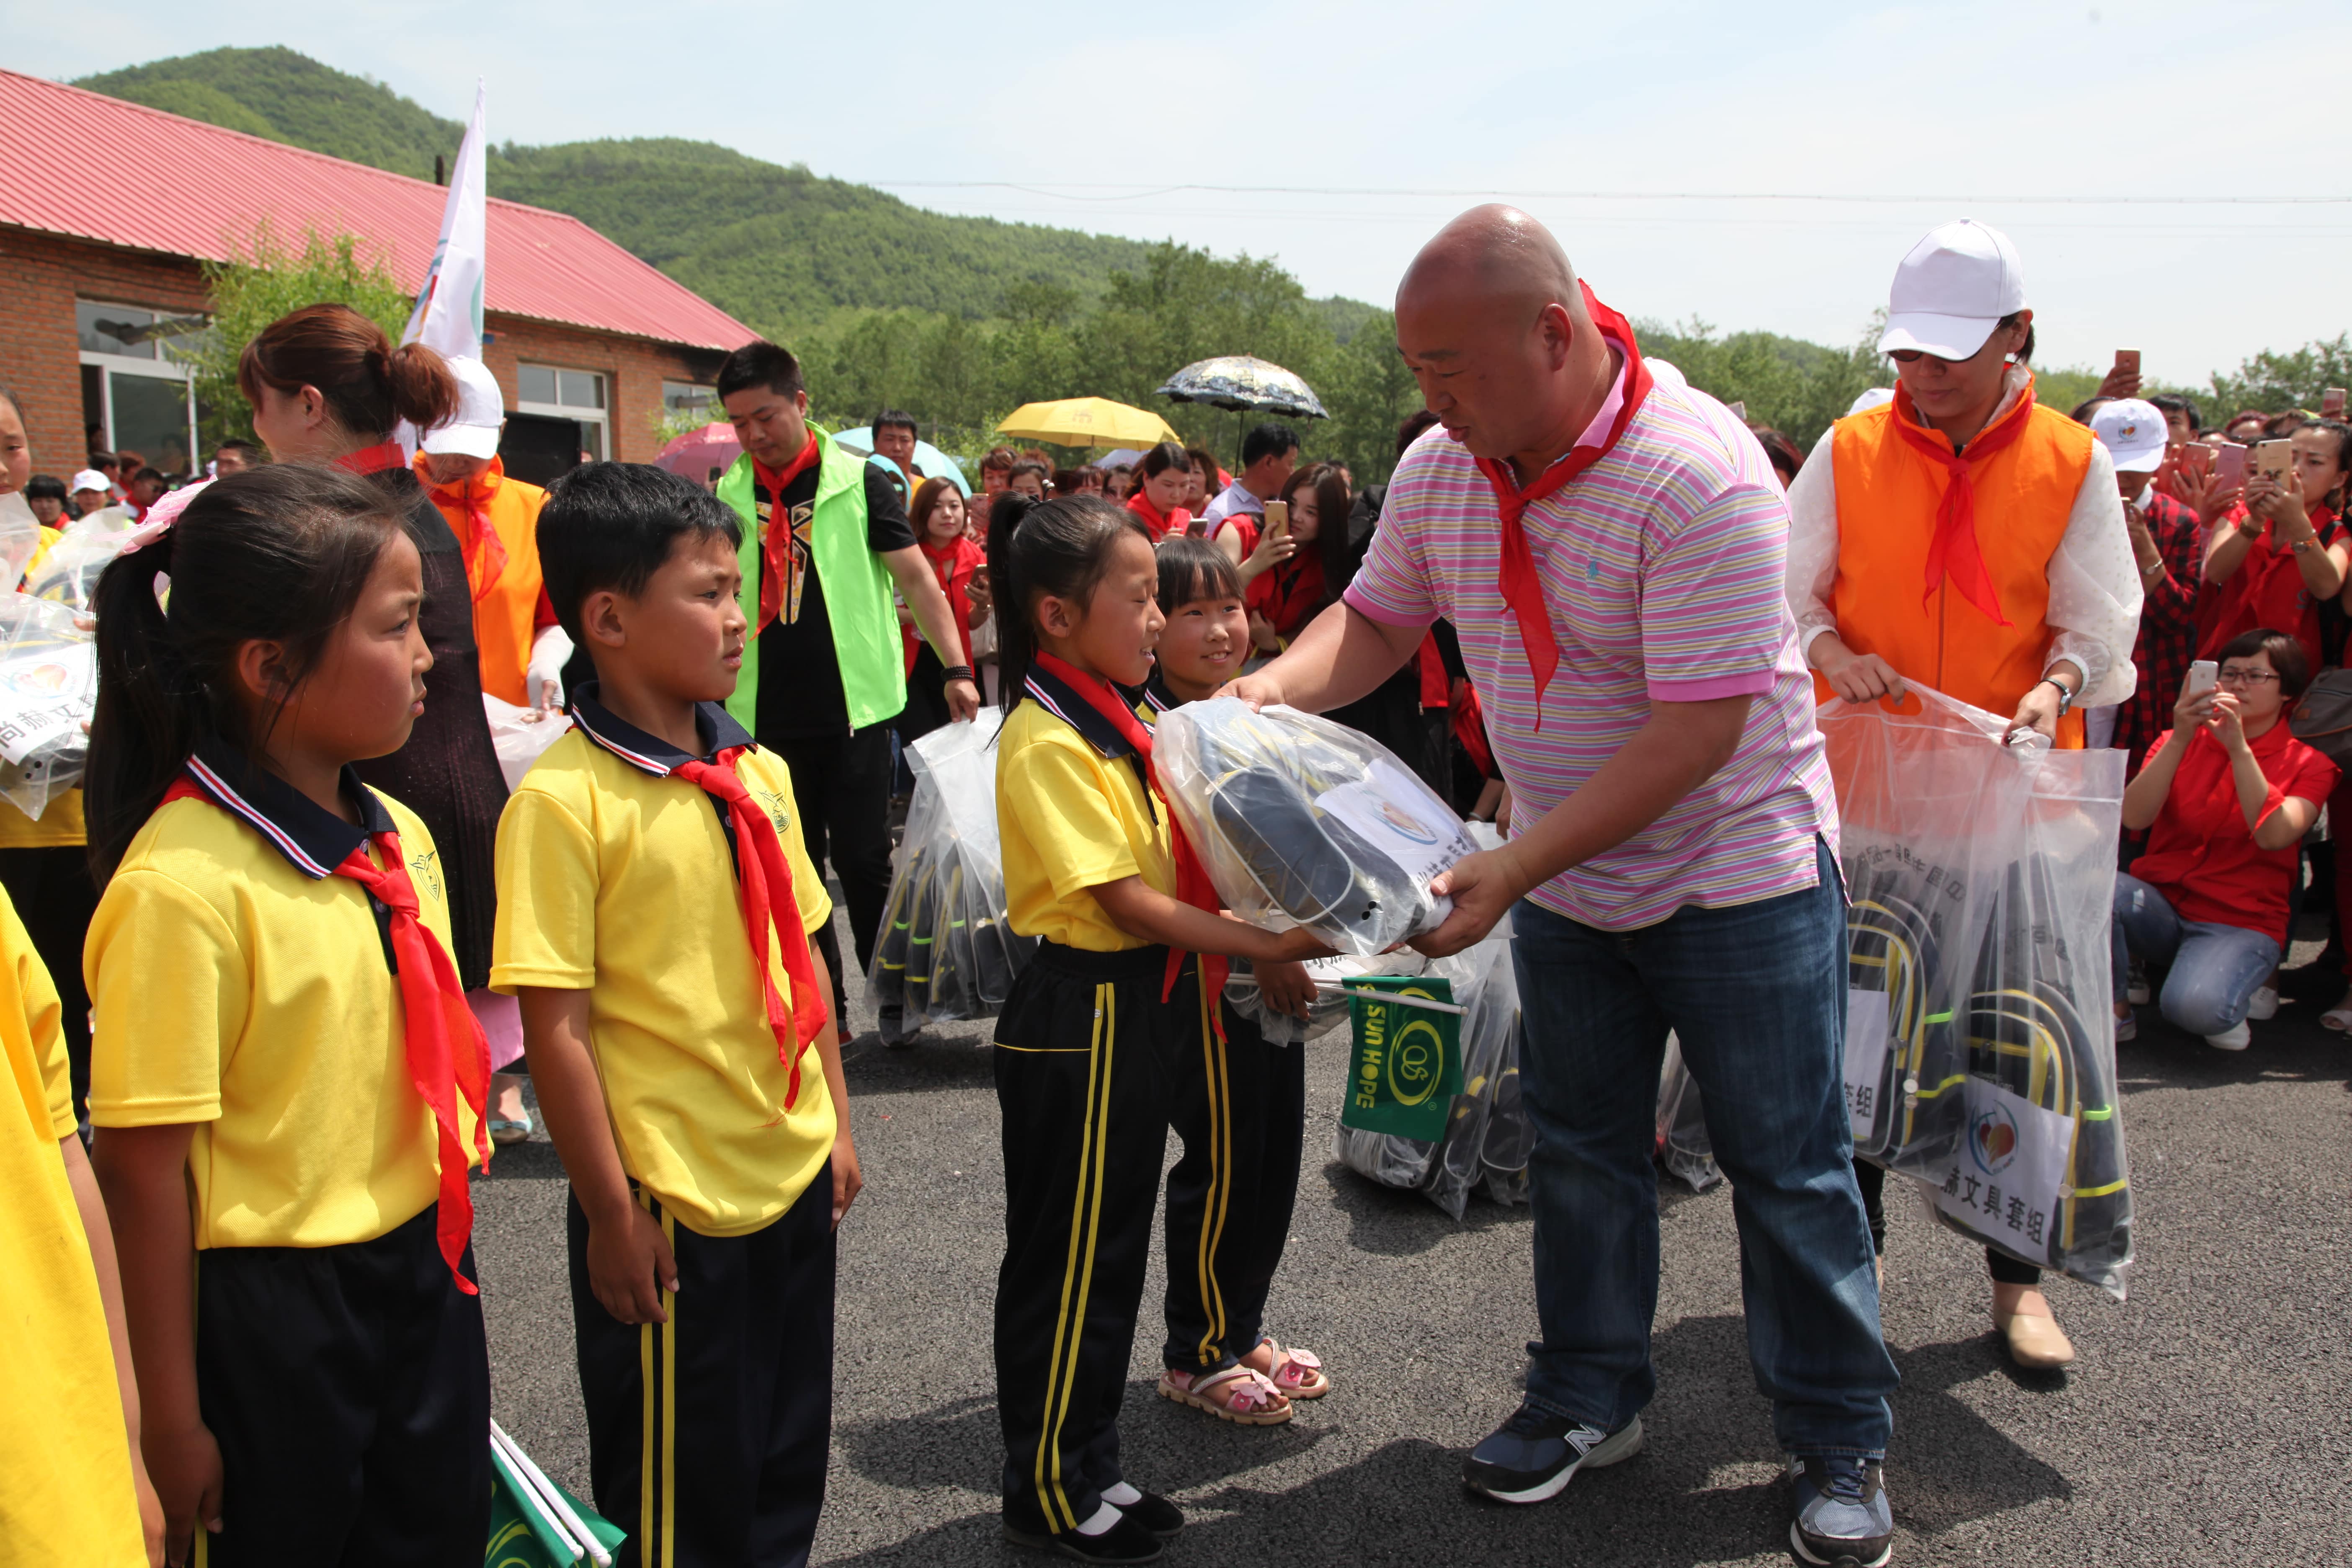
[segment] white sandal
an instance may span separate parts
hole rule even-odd
[[[2335,1006],[2320,1016],[2319,1022],[2324,1028],[2338,1033],[2352,1032],[2352,990],[2348,990],[2343,999]]]

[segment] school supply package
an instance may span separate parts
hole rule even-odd
[[[1843,1089],[1857,1153],[1916,1179],[1938,1221],[2025,1262],[2067,1274],[2123,1298],[2131,1255],[2131,1202],[2114,1059],[2109,925],[2126,759],[2116,750],[2056,750],[2037,735],[2008,744],[2009,721],[1913,684],[1916,705],[1823,703],[1818,716],[1839,788],[1851,945]]]
[[[134,525],[128,510],[108,507],[69,524],[25,578],[24,592],[35,597],[64,604],[74,611],[88,611],[100,576],[120,553]]]
[[[868,995],[877,1007],[898,1004],[908,1026],[982,1017],[996,1013],[1009,994],[1013,978],[1034,951],[1034,939],[1016,936],[1007,921],[996,804],[994,743],[1003,719],[995,710],[983,710],[973,721],[948,724],[916,741],[907,751],[916,781],[869,978]]]
[[[483,697],[487,720],[506,784],[510,791],[519,786],[521,779],[541,754],[572,728],[569,715],[560,710],[536,710],[520,707],[487,692]]]
[[[1372,956],[1442,922],[1452,904],[1429,891],[1432,880],[1475,847],[1454,812],[1387,749],[1346,726],[1277,705],[1255,712],[1237,699],[1215,699],[1172,709],[1156,725],[1155,761],[1171,808],[1191,837],[1227,907],[1243,921],[1276,931],[1305,927],[1341,953]]]
[[[0,795],[29,817],[40,818],[50,801],[80,781],[87,763],[88,735],[84,726],[93,712],[98,673],[91,632],[76,626],[74,612],[64,605],[21,593],[0,594]]]
[[[0,574],[10,589],[21,583],[25,572],[40,542],[41,524],[20,492],[13,491],[0,497]]]
[[[1683,1059],[1677,1036],[1669,1033],[1664,1058],[1656,1111],[1656,1152],[1668,1172],[1695,1192],[1702,1193],[1725,1178],[1712,1156],[1700,1089]]]

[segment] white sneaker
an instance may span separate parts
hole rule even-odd
[[[2151,998],[2151,992],[2144,968],[2137,961],[2134,961],[2128,973],[2126,1001],[2135,1005],[2147,1004]]]
[[[2265,985],[2255,990],[2252,994],[2246,1016],[2249,1021],[2268,1021],[2275,1016],[2279,1005],[2279,994],[2273,986]]]
[[[2250,1025],[2242,1021],[2238,1026],[2222,1033],[2205,1037],[2207,1045],[2221,1050],[2237,1052],[2247,1049],[2251,1039]]]
[[[2137,1023],[2136,1015],[2128,1015],[2114,1020],[2116,1041],[2120,1044],[2135,1040],[2137,1037]]]

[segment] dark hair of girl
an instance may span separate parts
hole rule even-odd
[[[350,616],[386,543],[403,527],[394,504],[378,487],[353,474],[306,463],[268,466],[215,481],[200,492],[166,532],[144,548],[118,557],[102,574],[92,598],[99,682],[84,786],[89,865],[101,888],[204,736],[213,734],[249,755],[258,751],[289,696],[313,672],[334,630]],[[257,715],[239,697],[235,668],[240,647],[255,639],[277,643],[285,651],[271,703]],[[159,599],[159,573],[169,578],[168,610]]]
[[[1144,478],[1156,478],[1170,469],[1178,468],[1190,468],[1192,462],[1190,455],[1183,447],[1172,441],[1162,441],[1145,452],[1139,466]]]
[[[2272,627],[2256,627],[2240,635],[2219,649],[2215,662],[2225,666],[2231,660],[2264,656],[2278,677],[2281,697],[2290,701],[2299,697],[2307,687],[2311,677],[2308,657],[2300,640],[2294,635]]]
[[[1204,599],[1242,599],[1245,593],[1235,564],[1209,540],[1181,534],[1165,540],[1157,552],[1159,575],[1157,596],[1162,613],[1172,616],[1181,605]]]
[[[2342,511],[2345,501],[2347,478],[2352,478],[2352,424],[2332,419],[2315,419],[2302,426],[2303,430],[2325,431],[2334,442],[2334,460],[2338,469],[2337,480],[2320,499],[2331,509]]]
[[[935,478],[924,480],[916,490],[909,508],[910,519],[919,542],[929,543],[929,527],[930,517],[941,500],[949,494],[962,495],[950,479]]]
[[[1334,601],[1351,577],[1347,523],[1352,498],[1338,464],[1318,463],[1300,467],[1286,479],[1277,496],[1287,504],[1300,489],[1313,488],[1317,511],[1317,536],[1309,546],[1321,562],[1324,585],[1322,601],[1316,613]]]
[[[1005,492],[991,505],[987,554],[992,591],[998,615],[1002,707],[1008,715],[1018,704],[1037,646],[1034,616],[1037,599],[1049,595],[1086,604],[1107,574],[1118,540],[1129,532],[1149,545],[1150,535],[1137,514],[1096,496],[1079,495],[1036,502],[1019,492]]]
[[[446,422],[457,412],[459,389],[444,358],[420,342],[394,348],[376,322],[342,304],[321,303],[298,310],[272,323],[246,345],[237,365],[237,385],[250,405],[260,406],[264,386],[289,395],[308,384],[321,394],[338,424],[351,435],[374,440],[386,437],[403,418],[423,431]]]

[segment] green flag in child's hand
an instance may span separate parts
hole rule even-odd
[[[1350,994],[1350,1011],[1354,1045],[1341,1122],[1349,1128],[1435,1142],[1445,1133],[1454,1097],[1461,1093],[1464,1075],[1458,1013]],[[1368,976],[1347,981],[1350,992],[1372,990],[1450,1004],[1454,1000],[1450,979],[1405,976]]]

